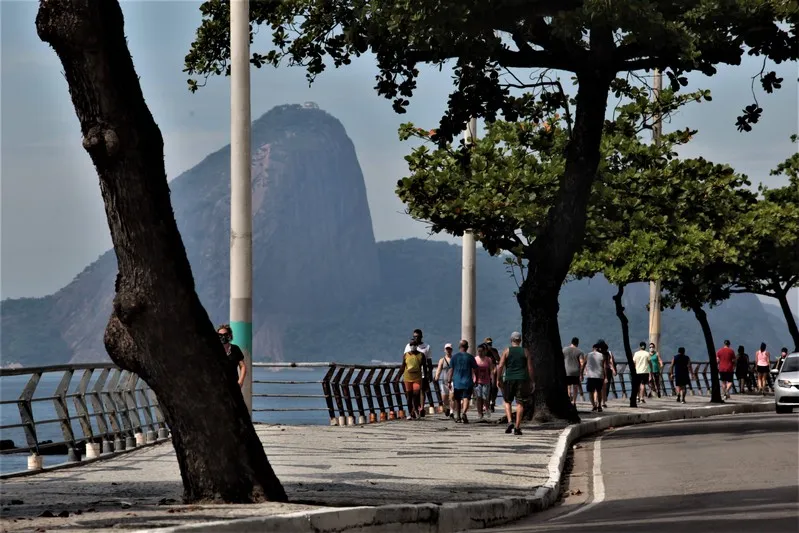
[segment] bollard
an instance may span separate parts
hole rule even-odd
[[[86,442],[86,459],[93,459],[99,457],[99,444],[92,442]]]
[[[388,414],[388,420],[395,420],[396,416],[396,415],[394,411],[390,411]]]
[[[338,425],[341,426],[345,426],[346,424],[346,420],[344,416],[339,416],[338,421]]]
[[[113,447],[115,451],[122,451],[126,449],[125,442],[121,437],[116,437],[113,442]]]
[[[136,446],[140,446],[145,444],[145,435],[141,432],[136,432],[135,435],[135,442]]]
[[[125,440],[125,448],[127,449],[131,449],[135,447],[136,447],[136,440],[135,438],[131,436],[127,436]]]
[[[108,440],[103,440],[102,445],[102,454],[106,454],[113,453],[114,451],[114,444],[112,441]]]
[[[362,415],[359,415],[358,420],[358,425],[362,425],[366,424],[366,417]]]
[[[28,456],[28,470],[41,470],[43,466],[43,457],[34,453]]]
[[[332,418],[330,418],[330,426],[337,426],[338,424],[338,422],[336,418],[334,417]]]
[[[355,425],[355,420],[353,416],[347,416],[347,424],[348,426],[352,426]]]
[[[155,431],[149,430],[151,431],[147,431],[146,436],[146,443],[150,444],[156,442],[156,439],[157,435]]]
[[[382,422],[386,421],[387,420],[387,416],[385,412],[381,412],[379,417],[379,421]]]
[[[161,439],[165,439],[169,437],[169,430],[166,428],[159,428],[158,433],[158,438]]]
[[[370,413],[369,418],[369,423],[376,423],[377,419],[376,414],[374,413]]]
[[[404,419],[406,418],[404,410],[400,409],[397,418],[400,419]]]
[[[73,447],[68,448],[67,458],[67,462],[78,462],[81,460],[79,450]]]

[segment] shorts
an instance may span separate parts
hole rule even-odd
[[[675,386],[680,387],[687,387],[689,383],[689,377],[686,375],[676,375],[674,379]]]
[[[744,369],[745,370],[737,370],[736,372],[736,376],[739,380],[743,380],[747,379],[749,373],[748,370]]]
[[[581,382],[579,376],[571,376],[567,375],[566,378],[566,385],[577,385]]]
[[[602,389],[605,381],[601,378],[587,378],[587,390],[589,393],[596,392],[600,392]]]
[[[471,399],[473,392],[473,386],[466,389],[453,389],[453,397],[454,401],[460,401],[466,399],[466,400]]]
[[[404,388],[406,393],[416,393],[421,391],[421,382],[417,382],[405,381],[404,384]]]
[[[487,401],[490,398],[491,388],[490,384],[476,384],[474,388],[474,395],[476,399],[482,399]]]
[[[760,374],[769,374],[770,369],[769,366],[761,366],[759,365],[755,368],[757,368],[757,373]]]
[[[646,385],[649,384],[649,374],[647,373],[645,374],[638,374],[639,385],[640,384]]]
[[[452,389],[451,382],[440,381],[439,384],[440,389],[443,396],[449,396],[451,393]]]
[[[529,401],[531,393],[531,389],[529,380],[509,380],[504,382],[502,386],[503,398],[504,403],[509,404],[516,400],[517,404]]]
[[[732,382],[734,379],[734,373],[732,372],[720,372],[720,380],[724,382]]]

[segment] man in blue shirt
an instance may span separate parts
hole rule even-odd
[[[451,366],[449,379],[452,383],[453,389],[453,402],[456,412],[456,423],[468,423],[468,419],[466,415],[469,407],[474,385],[474,371],[477,367],[475,359],[468,351],[469,347],[468,341],[462,339],[459,344],[459,352],[452,357],[450,364]]]

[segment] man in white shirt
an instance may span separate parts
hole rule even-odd
[[[599,350],[596,344],[592,346],[592,351],[580,360],[581,373],[587,380],[586,387],[589,394],[592,405],[592,411],[602,412],[602,393],[605,376],[605,371],[606,367],[605,363],[604,356]]]
[[[424,362],[422,368],[422,381],[421,402],[418,416],[424,417],[425,400],[426,394],[429,394],[429,383],[432,371],[432,361],[430,358],[430,346],[423,342],[423,334],[421,329],[415,329],[412,335],[412,339],[417,343],[416,349],[424,355]],[[411,346],[409,342],[404,349],[403,355],[411,350]]]
[[[644,341],[639,344],[639,350],[634,353],[633,360],[637,377],[639,383],[638,402],[645,403],[646,392],[647,384],[649,383],[650,363],[650,354],[646,349],[647,345]]]

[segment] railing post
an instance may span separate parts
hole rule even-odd
[[[626,387],[625,379],[624,375],[628,369],[628,365],[625,363],[617,363],[617,375],[619,379],[622,390],[622,398],[628,398]],[[621,368],[619,371],[619,366]]]
[[[353,390],[355,395],[356,402],[358,410],[358,417],[357,424],[360,425],[366,424],[366,414],[364,410],[364,406],[361,391],[361,381],[365,373],[365,369],[360,369],[352,385]]]
[[[385,395],[385,399],[387,403],[389,408],[388,415],[388,420],[395,420],[398,413],[394,406],[393,395],[391,387],[391,383],[395,369],[392,368],[388,370],[384,379],[383,384],[383,390]]]
[[[382,386],[386,369],[380,369],[372,385],[375,399],[379,408],[379,422],[388,421],[388,415],[382,392]]]
[[[335,363],[332,363],[322,380],[322,388],[329,414],[329,425],[333,426],[337,425],[337,422],[334,409],[333,400],[330,381],[337,368]]]
[[[368,423],[373,423],[377,422],[377,415],[375,411],[373,397],[372,380],[375,373],[375,369],[370,369],[367,374],[363,384],[363,388],[369,411]]]
[[[74,373],[74,370],[66,370],[54,393],[54,397],[53,402],[55,411],[59,419],[64,440],[67,444],[68,448],[68,460],[72,462],[80,461],[80,456],[76,448],[75,437],[71,425],[71,421],[66,401],[66,395]]]
[[[350,391],[350,381],[355,369],[351,368],[346,372],[346,376],[341,385],[341,389],[346,408],[345,420],[347,426],[355,425],[355,418],[351,396]]]
[[[342,399],[340,385],[340,381],[345,370],[343,367],[338,369],[331,383],[337,408],[339,413],[338,422],[338,426],[346,426],[346,415]]]
[[[32,399],[42,374],[41,372],[33,373],[18,399],[18,407],[26,438],[29,447],[33,452],[28,459],[28,470],[36,470],[42,468],[42,459],[39,453],[39,447],[34,415],[32,410],[31,399]]]
[[[410,405],[407,405],[408,409],[407,415],[405,411],[404,404],[405,397],[404,392],[402,388],[405,385],[400,385],[402,379],[402,375],[398,370],[397,374],[392,381],[393,388],[399,408],[397,415],[397,419],[404,419],[405,417],[411,415],[410,410]]]

